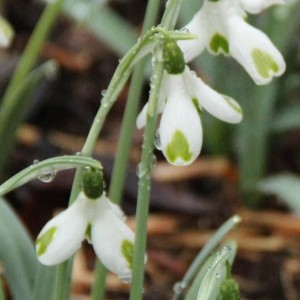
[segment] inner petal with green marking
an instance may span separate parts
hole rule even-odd
[[[229,47],[227,39],[225,37],[218,33],[216,33],[212,38],[209,45],[211,50],[216,54],[221,53],[228,55],[229,53]]]
[[[269,53],[260,49],[254,49],[252,52],[252,58],[254,62],[256,68],[258,72],[263,78],[267,78],[270,77],[270,72],[272,75],[273,71],[275,73],[279,71],[279,67],[278,65],[273,58]]]
[[[166,150],[166,155],[169,161],[173,163],[177,161],[175,160],[181,159],[186,162],[189,162],[192,158],[193,155],[190,149],[188,141],[182,131],[178,130],[177,129],[173,135],[171,142],[167,145]]]
[[[125,258],[128,264],[129,269],[132,269],[133,261],[133,243],[128,240],[123,240],[122,244],[121,245],[121,252]]]
[[[37,238],[36,243],[37,251],[37,255],[40,256],[44,254],[47,250],[48,247],[51,243],[57,230],[57,228],[56,227],[52,227],[46,231],[43,235]]]

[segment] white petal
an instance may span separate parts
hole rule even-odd
[[[166,96],[167,90],[167,83],[165,79],[167,75],[167,74],[165,71],[164,73],[161,84],[158,102],[158,113],[162,113],[163,109],[164,109]],[[143,108],[141,112],[139,114],[136,121],[136,125],[138,129],[144,128],[146,124],[148,105],[148,103],[146,103]]]
[[[12,28],[8,22],[1,16],[0,17],[0,46],[3,47],[7,47],[10,45],[11,41],[12,40],[14,36],[14,32]]]
[[[79,249],[84,238],[88,223],[85,213],[85,208],[87,204],[87,200],[79,197],[68,209],[56,216],[47,223],[42,230],[39,235],[36,242],[36,249],[38,258],[43,265],[53,265],[61,263],[67,259]]]
[[[263,10],[273,5],[279,4],[283,4],[285,3],[284,0],[240,0],[242,6],[247,12],[252,13],[254,14],[259,13]]]
[[[91,236],[94,249],[99,259],[107,269],[118,275],[121,280],[128,282],[131,280],[132,270],[132,248],[134,241],[134,234],[125,223],[118,218],[112,210],[108,200],[104,195],[99,199],[97,210],[99,214],[93,223],[91,231]],[[125,252],[123,251],[125,246]]]
[[[229,30],[229,37],[230,53],[245,69],[257,84],[266,84],[270,82],[274,76],[281,76],[285,70],[285,63],[281,54],[264,33],[257,29],[249,25],[240,18],[236,17],[233,17],[228,19],[227,23]]]
[[[205,31],[203,22],[202,17],[202,11],[200,10],[199,12],[194,15],[193,19],[185,26],[184,25],[184,30],[190,31],[189,32],[197,35],[197,39],[187,40],[179,40],[177,43],[178,45],[181,49],[183,53],[185,61],[188,62],[190,61],[199,55],[204,49],[206,45],[206,31]]]
[[[136,126],[139,130],[140,129],[144,127],[145,127],[146,123],[147,113],[148,107],[148,103],[146,103],[141,111],[138,116],[136,122]]]
[[[120,220],[124,222],[126,219],[126,217],[124,213],[121,209],[119,205],[117,205],[114,203],[110,201],[108,201],[110,207],[112,211]]]
[[[163,152],[169,163],[179,166],[191,164],[196,159],[200,152],[202,144],[202,130],[200,118],[196,108],[193,103],[191,98],[186,92],[182,76],[180,75],[169,75],[169,85],[170,93],[164,110],[162,116],[159,129],[161,146]]]
[[[221,94],[217,92],[204,83],[201,79],[195,76],[191,71],[185,72],[184,78],[187,88],[195,97],[198,101],[199,106],[203,108],[215,117],[223,121],[230,123],[239,123],[242,119],[242,109],[236,101],[229,97]]]

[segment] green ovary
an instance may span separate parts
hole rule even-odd
[[[128,240],[123,240],[122,244],[121,245],[121,252],[124,257],[126,260],[128,264],[129,269],[133,270],[132,269],[133,259],[133,243],[132,243]]]
[[[279,69],[279,67],[270,54],[262,50],[258,49],[254,49],[252,52],[252,57],[256,68],[259,74],[264,78],[268,78],[269,76],[269,72],[272,71],[276,73]]]
[[[178,158],[180,158],[184,161],[186,162],[190,161],[192,157],[192,153],[189,148],[189,144],[186,138],[182,132],[178,130],[177,129],[173,136],[171,141],[167,146],[166,151],[166,155],[169,161],[174,163]]]
[[[52,241],[57,230],[57,228],[55,227],[51,227],[50,229],[45,232],[42,236],[38,237],[36,241],[37,251],[37,255],[40,256],[44,254],[47,250],[48,247]]]
[[[225,54],[229,54],[229,49],[228,42],[225,37],[218,33],[216,33],[212,38],[210,44],[210,48],[214,53],[219,54],[217,53],[222,52]]]

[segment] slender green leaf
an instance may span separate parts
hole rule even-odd
[[[41,264],[39,264],[34,285],[33,291],[33,295],[32,300],[53,300],[54,298],[54,287],[56,275],[56,272],[57,268],[55,267],[44,266]]]
[[[262,192],[266,194],[272,194],[277,196],[284,203],[295,213],[300,216],[300,176],[295,175],[291,174],[282,174],[267,178],[259,182],[258,189]]]
[[[15,300],[32,300],[32,289],[37,267],[37,261],[33,244],[27,232],[17,216],[3,198],[0,198],[0,259],[4,266],[4,276],[6,279],[10,288],[10,292]]]
[[[287,107],[283,110],[278,112],[273,121],[271,125],[272,126],[272,130],[276,133],[281,133],[290,130],[300,128],[300,105],[292,105],[294,106],[289,106]]]
[[[220,293],[220,287],[227,275],[226,264],[226,260],[232,265],[236,254],[237,248],[236,244],[233,240],[232,242],[224,244],[221,248],[207,259],[199,271],[194,281],[185,298],[185,300],[216,300]]]
[[[53,61],[48,61],[35,69],[30,73],[26,77],[13,91],[9,93],[9,98],[2,102],[1,106],[0,123],[0,140],[6,142],[1,144],[0,166],[0,170],[2,169],[6,162],[15,139],[16,132],[19,126],[23,120],[28,110],[30,104],[33,98],[32,96],[36,86],[40,83],[43,78],[53,76],[57,69],[57,64]]]
[[[92,32],[104,42],[108,46],[115,51],[117,55],[122,56],[134,45],[137,39],[137,35],[133,26],[111,9],[103,5],[102,6],[96,1],[74,0],[65,0],[63,10],[67,14],[77,21],[83,26]]]
[[[175,284],[174,291],[174,295],[173,300],[177,300],[180,299],[181,294],[183,290],[189,286],[191,282],[195,277],[199,270],[199,269],[203,264],[209,255],[214,251],[217,246],[229,231],[233,229],[241,220],[240,216],[234,215],[225,222],[218,229],[211,238],[205,245],[201,250],[192,263],[189,268],[185,275],[181,281]]]

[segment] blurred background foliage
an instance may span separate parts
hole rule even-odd
[[[7,164],[0,177],[3,181],[37,158],[42,159],[70,151],[78,152],[99,104],[100,94],[107,86],[119,59],[137,40],[141,28],[146,1],[104,0],[65,0],[60,18],[55,22],[53,30],[43,47],[34,69],[27,77],[28,85],[24,88],[25,94],[15,93],[26,107],[11,119],[12,127],[8,137],[13,141],[17,136],[19,141],[13,151],[11,144],[5,160]],[[228,125],[206,114],[203,115],[204,145],[199,168],[203,165],[202,157],[226,158],[233,162],[238,174],[239,194],[234,193],[234,200],[238,199],[238,206],[247,206],[253,208],[271,207],[285,210],[289,209],[298,215],[300,211],[300,73],[300,1],[294,0],[283,6],[274,7],[257,16],[249,16],[249,22],[264,31],[284,55],[287,65],[287,72],[267,86],[256,86],[242,68],[232,58],[214,57],[206,52],[192,63],[193,68],[203,80],[219,91],[235,98],[243,106],[244,120],[240,125]],[[232,200],[224,203],[227,194],[206,192],[220,187],[214,180],[200,180],[193,178],[190,183],[176,181],[176,193],[168,187],[153,186],[152,205],[157,209],[187,213],[193,215],[198,214],[211,225],[219,225],[221,219],[233,212],[225,206]],[[2,0],[1,5],[2,12],[16,30],[16,37],[10,49],[0,51],[0,88],[2,95],[18,60],[44,7],[44,1],[20,0]],[[72,174],[59,178],[56,184],[41,188],[41,183],[34,183],[31,187],[18,190],[9,196],[17,209],[22,208],[23,219],[32,219],[32,201],[34,197],[45,201],[36,205],[41,214],[34,215],[32,232],[33,237],[52,213],[53,207],[65,205],[72,179]],[[117,143],[120,121],[126,102],[128,85],[108,119],[97,153],[97,158],[103,159],[103,155],[112,154],[115,149],[109,142]],[[177,27],[182,28],[201,5],[202,1],[184,0]],[[135,170],[130,169],[128,174],[129,186],[125,191],[125,199],[135,196],[136,190]],[[182,190],[203,193],[209,200],[199,204],[191,201],[191,194],[185,195],[180,203]],[[42,63],[48,59],[57,60],[60,69],[50,78]],[[27,253],[32,266],[29,282],[21,282],[29,290],[33,283],[32,277],[37,269],[35,260]],[[140,147],[141,133],[134,135],[133,161],[137,163],[136,149]],[[112,158],[102,160],[106,171],[106,179],[110,178]],[[141,102],[147,102],[149,69],[145,76],[146,82]],[[39,268],[38,274],[44,274],[53,280],[53,273]],[[126,210],[130,214],[134,212],[135,203],[126,204]],[[16,274],[11,273],[10,281],[14,282]],[[29,238],[24,235],[25,243],[30,244]],[[5,252],[7,244],[3,244],[1,249]],[[156,153],[158,160],[163,160],[160,154]],[[277,257],[270,264],[273,269]],[[15,297],[24,300],[24,294]],[[213,197],[222,201],[210,201]],[[3,207],[3,215],[8,212]],[[2,218],[2,223],[10,220]],[[160,198],[157,191],[163,194]],[[270,198],[265,195],[276,195]]]

